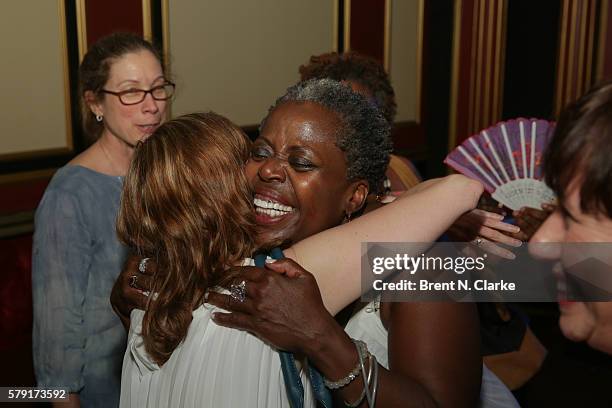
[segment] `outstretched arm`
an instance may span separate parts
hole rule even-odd
[[[371,241],[398,242],[431,242],[444,232],[453,221],[463,213],[473,209],[482,191],[482,185],[459,174],[439,179],[431,180],[421,183],[399,197],[395,202],[357,219],[348,224],[317,234],[302,241],[285,251],[286,256],[296,260],[307,269],[313,272],[321,289],[325,305],[333,315],[360,295],[361,242]],[[125,326],[129,325],[129,314],[134,307],[143,309],[148,299],[142,294],[149,289],[149,278],[155,262],[149,262],[146,274],[140,273],[137,267],[139,257],[132,256],[126,263],[113,288],[110,301],[115,311],[122,319]],[[136,281],[132,288],[127,284],[136,275]],[[339,286],[344,287],[341,294],[336,290]]]
[[[275,274],[259,268],[245,269],[236,279],[245,281],[246,298],[241,303],[230,296],[211,292],[207,301],[234,313],[214,313],[213,318],[218,324],[249,331],[282,349],[304,353],[325,377],[334,381],[345,377],[358,364],[358,354],[352,341],[331,316],[360,295],[361,241],[404,241],[423,242],[434,241],[458,216],[474,207],[482,191],[481,185],[462,176],[450,176],[443,179],[423,183],[391,204],[349,223],[313,236],[295,245],[286,252],[287,256],[299,260],[301,267],[288,259],[267,265]],[[388,318],[390,370],[380,369],[378,400],[381,406],[473,406],[478,396],[481,365],[476,314],[472,304],[433,303],[429,304],[391,304]],[[352,402],[358,399],[363,389],[363,378],[357,378],[337,391],[339,399]],[[316,272],[311,275],[304,268]]]
[[[431,180],[420,184],[401,196],[391,204],[363,216],[349,223],[327,230],[301,241],[285,251],[286,256],[295,260],[307,270],[312,272],[321,291],[323,302],[330,313],[335,314],[359,296],[361,292],[361,242],[431,242],[438,238],[460,215],[474,208],[484,188],[480,183],[461,175],[452,175],[444,178]]]

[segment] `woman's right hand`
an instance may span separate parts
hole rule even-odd
[[[354,343],[324,307],[319,289],[314,276],[292,260],[287,258],[275,262],[266,264],[266,268],[250,267],[239,267],[231,269],[235,275],[232,279],[233,283],[245,281],[246,298],[241,302],[228,295],[210,291],[206,301],[231,313],[216,312],[213,315],[213,319],[218,325],[247,331],[279,349],[305,355],[313,365],[317,367],[326,378],[337,379],[343,378],[358,362],[358,357]],[[356,381],[341,390],[344,399],[355,400],[363,387]]]
[[[232,267],[233,281],[225,283],[226,289],[230,289],[229,283],[245,282],[246,297],[243,302],[236,301],[232,296],[212,291],[208,294],[207,302],[232,313],[216,312],[213,316],[214,321],[221,325],[251,332],[279,349],[308,354],[312,353],[321,339],[326,337],[337,324],[325,308],[314,276],[290,259],[286,258],[275,262],[266,264],[266,268],[250,267]]]
[[[110,300],[113,309],[121,320],[125,328],[129,330],[130,320],[130,314],[133,309],[145,310],[148,299],[147,295],[150,290],[152,277],[155,271],[156,266],[152,260],[148,261],[144,272],[141,272],[138,267],[143,257],[135,255],[130,255],[124,265],[123,269],[115,282],[111,293]]]

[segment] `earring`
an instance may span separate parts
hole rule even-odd
[[[101,122],[103,120],[103,116],[101,115],[95,115],[95,116],[97,122]]]
[[[343,223],[347,223],[351,221],[351,218],[352,214],[348,212],[346,212],[344,218]]]

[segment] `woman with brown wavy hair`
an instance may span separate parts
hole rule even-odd
[[[147,311],[133,310],[131,317],[131,329],[123,366],[121,407],[161,406],[244,406],[289,407],[284,387],[278,354],[274,348],[249,333],[219,326],[212,319],[212,313],[219,309],[204,303],[206,290],[231,276],[231,266],[238,264],[255,250],[253,198],[243,172],[250,145],[239,128],[220,116],[211,113],[186,115],[166,123],[138,147],[125,183],[118,227],[121,239],[142,255],[155,258],[158,269],[165,273],[155,275]],[[285,250],[286,257],[297,259],[315,278],[301,280],[304,285],[320,285],[324,305],[332,314],[337,312],[360,294],[360,243],[364,241],[432,241],[462,213],[473,208],[482,190],[481,185],[462,176],[450,176],[444,179],[429,181],[386,207],[351,222],[306,238]],[[335,135],[337,118],[317,104],[286,102],[285,109],[302,115],[312,112],[330,133]],[[303,371],[300,375],[305,387],[305,406],[315,406],[307,375]],[[266,127],[286,122],[270,117]],[[273,217],[287,208],[265,211]],[[285,166],[285,156],[276,158],[279,165]],[[252,295],[247,286],[245,301]],[[388,229],[391,221],[395,228]]]
[[[126,178],[118,220],[117,231],[122,242],[138,250],[141,254],[156,259],[159,269],[166,272],[162,278],[155,281],[151,291],[159,295],[150,302],[143,321],[143,335],[145,347],[154,360],[161,363],[165,362],[185,335],[190,322],[192,310],[202,303],[206,289],[219,283],[229,265],[234,265],[250,255],[255,247],[253,213],[250,203],[251,197],[242,168],[248,157],[249,145],[241,130],[222,117],[212,113],[186,115],[165,125],[150,143],[142,143]]]

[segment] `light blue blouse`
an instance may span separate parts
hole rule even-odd
[[[111,307],[109,298],[113,284],[121,269],[128,251],[117,240],[116,223],[123,178],[105,175],[80,166],[68,165],[58,170],[48,186],[36,212],[32,263],[33,311],[33,351],[34,365],[38,386],[66,387],[72,392],[78,392],[82,407],[109,407],[118,406],[120,387],[121,364],[126,342],[126,332]]]

